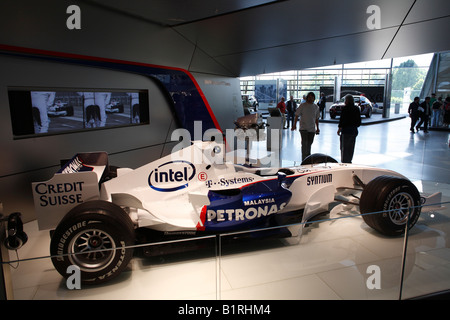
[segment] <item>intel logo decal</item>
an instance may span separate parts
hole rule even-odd
[[[179,190],[188,187],[188,182],[194,178],[196,172],[195,167],[192,163],[182,160],[176,160],[174,161],[170,161],[160,165],[150,173],[148,180],[149,186],[153,189],[157,191],[164,192],[171,192]]]

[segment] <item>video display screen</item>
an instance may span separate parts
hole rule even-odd
[[[56,134],[96,129],[145,124],[149,124],[149,111],[148,90],[89,89],[63,88],[9,88],[8,93],[13,132],[14,137],[23,137],[48,134]]]

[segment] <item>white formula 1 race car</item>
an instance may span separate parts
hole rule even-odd
[[[52,230],[50,249],[53,264],[60,274],[67,277],[67,269],[71,264],[80,267],[82,283],[99,283],[112,279],[123,271],[132,257],[134,244],[183,237],[193,237],[278,226],[286,226],[290,236],[299,236],[303,225],[317,215],[328,211],[330,204],[342,201],[358,205],[365,221],[368,225],[382,234],[395,236],[403,233],[409,215],[409,227],[413,226],[419,218],[421,207],[428,200],[420,195],[414,184],[400,174],[388,170],[350,164],[340,164],[330,157],[320,154],[309,156],[299,167],[281,168],[257,168],[225,162],[225,154],[221,145],[209,142],[195,142],[188,147],[136,169],[114,168],[108,165],[107,153],[79,153],[68,162],[48,181],[33,183],[33,193],[39,228]],[[437,195],[432,195],[434,203],[438,203]]]

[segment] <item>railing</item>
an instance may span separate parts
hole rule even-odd
[[[177,300],[181,299],[222,300],[247,300],[352,299],[409,299],[450,290],[450,201],[432,205],[432,211],[423,206],[421,217],[415,225],[401,236],[395,237],[383,236],[365,224],[357,209],[337,210],[313,222],[241,232],[227,233],[196,238],[133,245],[135,255],[125,270],[113,280],[97,285],[80,283],[75,269],[68,269],[66,280],[54,269],[49,252],[50,237],[47,232],[38,231],[36,222],[24,224],[29,240],[21,249],[9,251],[9,258],[3,259],[3,267],[11,270],[5,277],[13,289],[7,299],[134,299]],[[287,229],[301,230],[301,236],[284,238],[277,236]],[[377,212],[369,214],[382,214],[386,212]]]

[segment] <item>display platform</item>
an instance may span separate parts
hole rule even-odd
[[[383,115],[379,113],[375,113],[369,118],[367,118],[363,116],[361,118],[361,125],[368,125],[382,123],[399,120],[409,117],[409,115],[407,114],[394,114],[389,116],[391,117],[387,118],[383,118]],[[325,119],[319,119],[320,124],[321,123],[334,123],[338,124],[339,122],[339,116],[335,119],[331,119],[329,113],[325,113]],[[269,118],[269,114],[261,112],[262,116],[262,118],[266,120]]]
[[[116,299],[121,300],[136,299],[205,300],[228,299],[249,300],[272,299],[276,300],[307,299],[398,299],[400,294],[401,267],[404,250],[404,238],[382,236],[366,225],[355,208],[344,208],[337,204],[329,213],[305,228],[301,238],[275,239],[262,240],[257,239],[234,245],[223,243],[218,251],[213,238],[214,245],[205,246],[201,249],[183,253],[158,255],[151,258],[135,255],[126,271],[110,282],[94,286],[83,285],[80,289],[69,289],[68,284],[54,268],[48,255],[50,238],[47,231],[39,231],[36,221],[26,223],[24,228],[29,237],[28,243],[16,252],[10,251],[11,282],[14,290],[14,300],[41,300]],[[414,182],[421,192],[429,193],[442,192],[442,201],[447,202],[445,210],[423,213],[418,222],[411,231],[408,240],[401,298],[406,299],[450,289],[450,204],[450,185],[420,180]],[[380,273],[379,284],[374,277],[377,269]]]
[[[432,126],[428,127],[428,130],[431,131],[435,131],[450,132],[450,127],[430,127]],[[424,129],[423,125],[422,127],[420,127],[421,130],[425,130]]]
[[[384,118],[382,114],[371,114],[373,115],[369,118],[362,116],[361,119],[361,124],[362,126],[375,124],[393,121],[404,119],[404,118],[409,117],[407,114],[394,114],[389,116],[391,117],[387,118]],[[322,123],[334,123],[338,124],[339,122],[339,116],[335,119],[331,119],[328,113],[327,112],[325,119],[320,119],[319,122]]]

